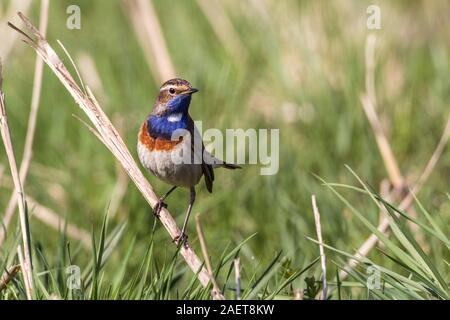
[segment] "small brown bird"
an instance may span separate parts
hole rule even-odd
[[[212,192],[214,177],[214,168],[223,167],[229,169],[241,168],[239,166],[227,163],[216,158],[206,151],[200,134],[188,112],[192,94],[198,91],[188,81],[177,78],[165,82],[161,87],[152,111],[142,125],[138,137],[137,151],[142,165],[154,175],[163,181],[173,186],[165,195],[160,198],[158,204],[152,209],[158,218],[161,209],[168,206],[164,201],[177,187],[185,187],[190,189],[190,200],[180,235],[176,239],[177,243],[185,242],[187,238],[185,231],[196,196],[195,188],[203,175],[208,192]],[[183,158],[184,161],[179,161],[181,155],[186,155],[188,150],[191,154]]]

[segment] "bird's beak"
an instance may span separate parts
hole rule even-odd
[[[183,94],[192,94],[198,92],[199,90],[195,88],[191,88],[183,92]]]

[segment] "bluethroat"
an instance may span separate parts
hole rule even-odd
[[[180,235],[175,240],[178,244],[187,240],[186,228],[196,195],[195,187],[203,175],[208,192],[212,192],[214,177],[214,168],[221,167],[232,169],[241,168],[236,165],[226,163],[216,158],[205,150],[201,136],[188,112],[192,95],[198,91],[188,81],[178,78],[169,80],[162,85],[152,111],[148,116],[139,131],[137,149],[139,158],[144,168],[150,171],[153,175],[172,186],[169,191],[160,198],[153,210],[158,218],[162,207],[168,207],[164,200],[178,187],[190,188],[190,196],[189,203]],[[189,161],[178,161],[180,154],[185,153],[190,150]]]

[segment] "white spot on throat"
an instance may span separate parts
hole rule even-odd
[[[169,118],[167,118],[169,122],[177,122],[181,120],[183,115],[182,113],[175,113],[177,114],[172,114],[167,117]]]

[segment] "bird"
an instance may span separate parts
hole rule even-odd
[[[143,167],[156,177],[172,186],[158,201],[152,209],[158,219],[162,208],[167,208],[165,201],[170,194],[178,187],[188,188],[190,192],[189,202],[180,234],[173,240],[178,244],[187,242],[186,228],[196,197],[196,192],[195,188],[203,176],[208,191],[212,193],[214,177],[214,169],[221,167],[229,169],[241,169],[238,165],[227,163],[215,157],[206,151],[199,132],[189,112],[192,95],[199,91],[186,80],[179,78],[169,80],[162,84],[152,110],[139,129],[137,148],[138,157]],[[181,161],[178,157],[186,155],[188,161]]]

